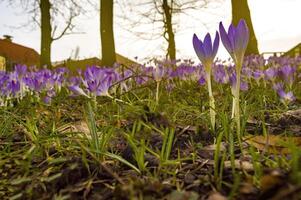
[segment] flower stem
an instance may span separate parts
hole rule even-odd
[[[156,88],[156,102],[158,105],[159,99],[159,91],[160,85],[160,81],[155,82],[157,83]]]
[[[231,119],[233,119],[235,115],[235,96],[234,98],[235,93],[234,95],[235,92],[233,90],[232,95],[233,95],[232,102],[232,108],[231,115]]]
[[[243,66],[239,63],[237,63],[236,70],[236,84],[234,96],[234,115],[236,123],[236,129],[238,141],[240,146],[241,146],[241,132],[240,115],[240,84],[241,70],[241,66]]]
[[[114,97],[109,94],[106,95],[106,96],[111,99],[115,101],[116,102],[118,102],[123,103],[127,105],[131,105],[131,104],[127,102],[122,100],[123,99],[119,99]]]
[[[215,102],[212,90],[211,81],[211,73],[209,72],[207,72],[207,81],[209,96],[209,106],[210,106],[209,110],[210,114],[210,119],[213,132],[215,129],[215,119],[216,121],[215,116],[216,116],[215,107]]]

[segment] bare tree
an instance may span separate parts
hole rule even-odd
[[[117,16],[125,20],[123,21],[128,21],[129,23],[124,23],[127,28],[125,28],[139,37],[145,39],[157,39],[163,37],[167,43],[166,54],[167,59],[176,60],[176,48],[175,35],[179,20],[180,14],[184,14],[189,15],[190,10],[199,10],[206,7],[209,1],[207,0],[147,0],[133,1],[119,0],[118,3],[120,6],[122,13]],[[152,30],[137,31],[137,27],[141,27],[152,24]],[[128,13],[131,13],[134,12],[138,15],[134,19],[130,17]]]
[[[52,37],[51,32],[52,34],[51,18],[50,13],[51,5],[49,1],[50,0],[41,0],[39,3],[40,10],[41,16],[41,21],[40,25],[41,29],[41,35],[40,52],[41,56],[40,57],[40,65],[42,66],[46,65],[47,66],[51,66],[51,51]]]
[[[258,48],[257,40],[253,27],[251,16],[247,0],[231,0],[232,6],[232,23],[235,25],[237,25],[240,19],[245,19],[247,24],[249,28],[250,34],[250,40],[245,54],[248,55],[253,54],[257,54],[259,53]]]
[[[11,6],[15,6],[16,4],[21,5],[26,12],[31,16],[31,22],[40,27],[41,36],[40,49],[40,66],[46,66],[51,67],[51,46],[53,42],[61,38],[65,35],[73,33],[74,26],[73,22],[75,17],[77,17],[80,13],[85,11],[81,7],[76,0],[1,0],[4,1],[8,1]]]
[[[113,66],[113,65],[116,61],[115,45],[114,41],[113,22],[113,8],[114,4],[113,0],[100,0],[100,29],[101,39],[102,59],[102,65],[109,66]]]
[[[164,27],[164,38],[168,41],[167,56],[170,58],[168,59],[175,60],[176,58],[176,53],[175,38],[173,29],[172,16],[173,6],[174,2],[175,1],[171,0],[170,5],[168,4],[168,0],[163,0],[162,4],[162,8],[164,13],[164,21],[163,19]],[[166,36],[167,34],[167,38]]]

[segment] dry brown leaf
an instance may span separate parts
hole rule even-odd
[[[215,151],[217,147],[217,145],[215,144],[211,144],[213,145],[209,145],[202,148],[203,151]],[[221,143],[219,149],[220,147],[220,152],[222,152],[226,151],[226,144],[223,142]]]
[[[257,192],[257,188],[250,182],[244,182],[240,184],[242,185],[241,186],[239,190],[241,194],[252,194]]]
[[[252,171],[254,170],[253,165],[252,163],[247,161],[235,160],[234,163],[236,169],[244,170],[250,172],[248,171]],[[225,161],[224,163],[224,167],[228,169],[232,167],[231,165],[231,161]]]
[[[290,149],[288,148],[288,144],[295,145],[301,147],[301,137],[288,137],[277,135],[270,135],[266,136],[248,136],[244,138],[245,142],[250,145],[261,151],[264,151],[275,154],[288,154],[290,153]]]
[[[296,109],[298,110],[290,110],[284,113],[283,114],[283,118],[294,117],[295,119],[299,119],[300,121],[301,117],[301,109]]]
[[[217,192],[214,192],[210,194],[207,200],[227,200],[227,198],[221,194]]]
[[[260,187],[263,192],[264,192],[280,184],[284,181],[282,177],[283,175],[277,170],[273,170],[272,172],[268,174],[263,176],[260,181]]]
[[[90,131],[88,125],[85,121],[76,121],[78,122],[70,123],[66,124],[58,128],[58,132],[62,133],[73,132],[77,132],[85,134],[87,137],[91,137],[90,135]]]

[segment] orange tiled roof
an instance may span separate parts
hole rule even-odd
[[[25,64],[30,66],[33,65],[38,65],[39,63],[40,56],[34,49],[23,46],[7,40],[8,39],[0,39],[0,56],[1,56],[5,57],[8,62],[17,64]]]

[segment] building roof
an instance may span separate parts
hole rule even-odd
[[[72,71],[76,71],[78,69],[84,69],[88,66],[94,66],[92,65],[101,66],[101,59],[100,59],[96,57],[91,57],[93,58],[89,58],[80,60],[73,60],[71,59],[63,61],[55,62],[54,61],[53,66],[58,67],[66,67]],[[134,66],[139,64],[138,63],[130,59],[116,53],[116,62],[123,65],[130,67],[134,65]]]
[[[72,71],[76,71],[78,69],[84,69],[88,66],[94,66],[92,65],[100,66],[101,64],[101,60],[95,57],[91,57],[93,58],[89,58],[80,60],[74,60],[70,59],[62,61],[54,62],[53,65],[55,67],[66,67]]]
[[[301,43],[298,44],[291,48],[286,52],[285,51],[284,56],[299,56],[301,54],[300,49],[301,51]]]
[[[32,65],[38,65],[39,63],[40,56],[34,49],[23,46],[19,44],[13,42],[7,39],[0,39],[0,56],[2,56],[6,58],[7,62],[8,64],[8,62],[16,64],[25,64],[29,66]]]
[[[120,64],[122,64],[129,67],[134,65],[138,65],[140,64],[128,58],[116,53],[116,62]]]

